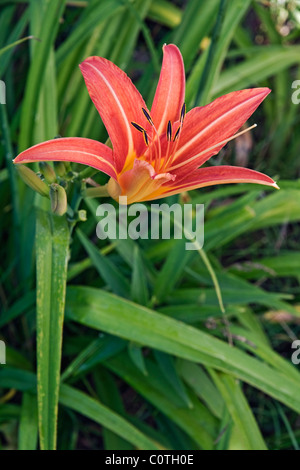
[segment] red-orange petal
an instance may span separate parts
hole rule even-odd
[[[173,166],[186,161],[195,156],[190,166],[196,168],[200,166],[212,156],[218,153],[225,144],[223,143],[211,150],[204,151],[233,136],[241,127],[253,113],[259,105],[271,91],[269,88],[253,88],[233,92],[218,98],[211,103],[203,107],[196,107],[187,113],[180,138],[180,144],[175,159],[172,164]]]
[[[14,163],[26,163],[42,161],[62,161],[75,162],[90,166],[99,170],[116,179],[116,173],[113,162],[113,154],[111,149],[100,142],[85,138],[71,138],[59,138],[43,142],[32,147],[22,152],[15,158]]]
[[[270,186],[278,189],[277,185],[273,179],[264,174],[251,169],[240,167],[221,165],[222,166],[201,168],[194,172],[189,176],[179,182],[175,180],[173,185],[170,185],[164,196],[168,196],[173,194],[177,194],[181,192],[218,184],[239,183],[252,183]]]
[[[149,126],[142,112],[142,107],[147,109],[143,99],[138,91],[129,78],[123,71],[110,61],[104,58],[93,56],[85,60],[80,66],[89,94],[101,117],[110,137],[113,147],[116,169],[118,173],[123,169],[127,156],[131,159],[134,153],[139,156],[145,147],[144,140],[142,134],[132,127],[131,122],[135,122],[141,124],[145,127]],[[145,120],[145,126],[142,121]]]
[[[185,76],[183,60],[180,52],[176,45],[171,44],[163,46],[163,53],[164,53],[162,66],[160,76],[151,110],[151,116],[159,134],[166,131],[167,127],[168,121],[174,122],[180,120],[180,112],[184,102],[185,92]]]

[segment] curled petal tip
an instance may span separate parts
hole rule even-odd
[[[274,188],[279,190],[280,188],[276,182],[275,181],[273,185],[272,185]]]

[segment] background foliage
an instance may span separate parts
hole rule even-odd
[[[78,64],[90,55],[104,56],[126,70],[150,105],[157,81],[161,59],[161,45],[173,42],[181,48],[187,72],[187,107],[206,103],[227,92],[253,86],[269,86],[273,91],[251,121],[260,124],[255,131],[228,145],[212,164],[224,162],[247,166],[265,172],[279,182],[280,192],[246,184],[194,191],[183,197],[185,201],[206,204],[205,249],[219,283],[226,312],[222,314],[213,282],[201,257],[185,250],[181,240],[127,240],[100,242],[95,235],[97,200],[84,199],[80,207],[87,210],[88,222],[78,224],[72,233],[62,354],[62,363],[57,446],[61,449],[298,449],[300,436],[299,366],[291,364],[291,342],[300,335],[299,282],[300,159],[299,106],[291,101],[293,80],[299,79],[300,51],[300,14],[298,1],[194,0],[172,2],[165,0],[108,0],[72,1],[52,0],[10,1],[0,0],[0,76],[6,85],[6,105],[0,105],[1,119],[0,182],[1,270],[0,274],[1,336],[7,346],[7,365],[0,365],[0,441],[3,448],[36,449],[44,440],[55,441],[55,420],[51,414],[51,400],[42,406],[45,433],[38,442],[36,387],[36,334],[41,342],[46,341],[43,374],[47,377],[49,364],[58,372],[55,344],[60,345],[56,325],[63,321],[63,311],[58,304],[46,339],[39,336],[40,326],[36,325],[35,258],[46,279],[57,280],[56,272],[48,273],[59,234],[65,233],[62,225],[47,232],[48,221],[40,218],[37,227],[37,247],[34,246],[36,213],[43,205],[42,199],[22,182],[13,167],[12,158],[20,151],[34,144],[58,136],[80,136],[106,141],[106,132],[85,88]],[[74,207],[80,189],[74,185],[68,201]],[[45,390],[48,398],[55,394],[55,384],[50,381]],[[62,243],[57,248],[64,257],[67,248]],[[97,175],[98,182],[105,182],[105,175]],[[182,195],[169,201],[183,201]]]

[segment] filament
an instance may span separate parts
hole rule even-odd
[[[167,171],[171,171],[179,168],[197,159],[202,155],[208,152],[209,151],[214,149],[220,145],[224,145],[230,141],[234,139],[256,127],[257,127],[257,124],[254,124],[254,125],[238,133],[233,136],[218,143],[209,148],[204,150],[198,154],[176,165],[172,166]]]

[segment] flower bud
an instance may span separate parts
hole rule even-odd
[[[27,185],[37,192],[42,196],[47,197],[49,197],[49,188],[45,182],[44,182],[38,177],[34,171],[33,171],[28,167],[24,165],[17,165],[16,168],[20,176]]]
[[[78,221],[82,221],[83,222],[87,220],[87,215],[86,210],[82,210],[84,209],[78,211]]]
[[[54,167],[55,171],[58,176],[63,177],[66,173],[66,167],[63,161],[55,161],[54,163]]]
[[[40,170],[44,177],[46,181],[50,184],[56,182],[56,176],[55,172],[51,166],[46,162],[39,162],[39,166]]]
[[[50,185],[50,194],[51,206],[52,212],[56,214],[61,216],[65,214],[67,210],[67,197],[66,192],[63,187],[58,184],[54,183]]]

